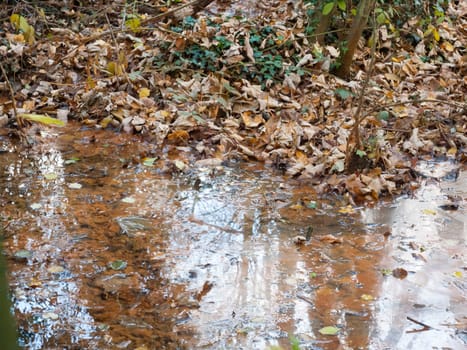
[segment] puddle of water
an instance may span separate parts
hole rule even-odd
[[[315,198],[313,188],[284,179],[257,165],[241,164],[194,169],[183,175],[166,175],[166,160],[156,161],[154,168],[142,165],[142,157],[153,157],[150,146],[133,137],[102,131],[79,131],[75,128],[58,135],[45,138],[31,150],[16,148],[1,138],[0,169],[1,217],[6,228],[5,252],[9,258],[10,280],[22,347],[34,349],[44,348],[213,349],[268,349],[276,345],[289,350],[292,336],[299,341],[301,349],[383,349],[463,348],[466,342],[467,314],[465,187],[466,173],[461,171],[457,181],[440,185],[430,178],[413,197],[401,199],[376,208],[347,208],[337,200],[320,201]],[[457,210],[444,210],[438,207],[449,197],[456,197]],[[181,149],[160,154],[186,160],[190,157]],[[323,335],[318,331],[325,326],[337,326],[338,335]]]

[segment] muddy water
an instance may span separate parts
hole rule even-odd
[[[282,177],[257,165],[234,163],[219,165],[199,164],[184,168],[182,163],[190,163],[191,152],[186,148],[157,150],[135,138],[108,132],[75,128],[49,132],[36,137],[36,143],[30,150],[19,147],[0,136],[0,202],[5,251],[9,262],[12,297],[23,349],[289,349],[295,341],[301,349],[393,349],[464,348],[467,342],[466,217],[466,172],[461,171],[457,180],[444,181],[429,177],[414,195],[370,208],[348,206],[345,200],[315,198],[313,189]],[[320,329],[332,325],[335,335],[320,334]]]

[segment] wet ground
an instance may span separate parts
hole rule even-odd
[[[421,186],[413,195],[369,207],[348,206],[347,200],[337,198],[317,199],[312,188],[281,176],[256,164],[205,162],[190,164],[191,150],[183,148],[159,151],[135,137],[103,131],[79,129],[75,126],[37,136],[36,142],[29,150],[12,144],[7,136],[0,137],[0,203],[5,253],[8,258],[13,304],[20,331],[20,344],[27,349],[442,349],[464,349],[467,343],[466,171],[449,163],[420,163],[418,170],[426,175]]]

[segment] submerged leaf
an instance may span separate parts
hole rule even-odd
[[[72,183],[68,184],[68,187],[71,189],[81,189],[82,187],[82,185],[78,183]]]
[[[46,173],[48,174],[44,174],[44,178],[48,180],[53,180],[57,179],[58,175],[55,173]]]
[[[122,270],[126,268],[127,266],[127,262],[122,260],[118,260],[111,262],[109,265],[110,268],[114,270]]]
[[[319,332],[320,333],[324,335],[335,335],[339,333],[340,329],[334,326],[327,326],[320,329]]]
[[[64,267],[63,267],[59,265],[52,265],[46,270],[49,272],[55,274],[57,274],[61,273],[65,271]]]
[[[71,157],[73,158],[66,159],[64,162],[64,164],[68,165],[69,164],[73,164],[79,161],[81,159],[77,157]]]
[[[135,203],[135,199],[132,197],[126,197],[121,200],[121,201],[125,203],[129,203],[130,204]]]
[[[24,249],[20,249],[22,250],[19,250],[14,253],[14,257],[19,260],[26,260],[32,257],[32,252],[28,250]]]

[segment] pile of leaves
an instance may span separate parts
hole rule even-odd
[[[350,193],[356,200],[374,200],[383,195],[401,194],[417,187],[417,162],[421,159],[447,158],[463,163],[466,158],[466,27],[467,5],[463,2],[450,2],[434,26],[421,24],[421,18],[414,17],[395,28],[389,20],[378,24],[376,50],[372,51],[368,42],[371,35],[363,36],[354,62],[352,79],[342,80],[331,74],[338,61],[343,46],[337,41],[320,45],[313,40],[310,15],[314,8],[311,1],[233,1],[226,4],[219,1],[165,2],[158,5],[147,1],[132,2],[115,1],[111,7],[90,1],[84,6],[54,6],[52,1],[34,1],[1,7],[0,56],[2,72],[0,87],[0,127],[17,125],[24,128],[24,116],[49,116],[62,120],[77,120],[87,125],[144,135],[159,148],[192,149],[193,159],[205,159],[204,164],[218,164],[229,159],[259,160],[278,168],[287,175],[315,183],[318,193]],[[359,146],[348,162],[349,138],[354,127],[359,127]],[[355,115],[360,96],[364,104],[357,126]],[[179,171],[189,169],[188,159],[177,160]],[[363,84],[369,73],[369,84]]]

